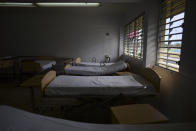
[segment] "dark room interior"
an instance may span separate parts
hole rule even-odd
[[[74,131],[91,130],[95,131],[106,130],[124,131],[133,130],[137,131],[162,130],[172,131],[175,130],[183,131],[188,130],[196,131],[196,94],[195,96],[196,89],[194,84],[196,71],[196,65],[194,51],[196,47],[194,40],[195,30],[196,2],[193,0],[0,0],[0,41],[1,45],[0,52],[0,130],[5,131],[10,130],[15,131],[31,130],[35,131],[48,130],[63,130]]]

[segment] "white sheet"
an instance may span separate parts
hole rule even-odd
[[[97,67],[102,66],[108,66],[113,64],[115,63],[102,63],[88,62],[82,62],[75,64],[78,66],[96,66],[94,67],[99,66]]]
[[[89,76],[93,76],[108,75],[116,72],[121,71],[127,68],[127,64],[126,63],[121,61],[122,62],[118,62],[114,64],[107,66],[100,67],[92,66],[93,67],[87,66],[72,66],[69,68],[65,70],[65,74],[74,75],[80,75]]]
[[[196,122],[190,123],[185,123],[165,124],[159,124],[133,125],[129,125],[103,124],[97,124],[85,123],[77,122],[66,120],[55,118],[40,115],[31,113],[25,111],[10,107],[6,106],[0,106],[0,131],[195,131],[196,129]]]
[[[52,68],[53,65],[56,65],[56,61],[48,60],[36,60],[35,62],[40,64],[41,70],[42,71],[44,71],[48,69]]]
[[[75,95],[117,95],[121,94],[133,96],[146,95],[155,95],[156,93],[155,89],[152,85],[148,85],[143,82],[145,84],[142,84],[136,80],[133,76],[72,76],[60,75],[62,76],[57,76],[48,86],[45,90],[45,95],[50,96],[54,96]]]

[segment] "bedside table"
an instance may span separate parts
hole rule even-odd
[[[155,108],[148,104],[134,104],[130,105],[127,105],[111,107],[112,115],[112,123],[117,124],[142,124],[163,123],[168,122],[168,118],[160,112],[155,109]]]

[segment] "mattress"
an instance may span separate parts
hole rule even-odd
[[[99,66],[97,67],[102,66],[108,66],[113,64],[115,63],[102,63],[88,62],[81,62],[76,64],[78,65],[76,66],[96,66],[94,67]]]
[[[127,64],[123,62],[117,62],[117,63],[107,66],[103,66],[99,67],[94,66],[90,67],[92,66],[72,66],[69,68],[65,70],[65,74],[74,75],[80,75],[89,76],[93,76],[108,75],[116,72],[121,71],[127,68]]]
[[[78,95],[117,95],[121,94],[133,96],[155,95],[156,93],[155,89],[149,82],[148,85],[143,82],[140,82],[136,80],[133,76],[72,76],[60,75],[55,78],[45,89],[45,95],[48,96],[57,96]]]
[[[52,68],[52,66],[56,64],[56,61],[48,60],[36,60],[35,62],[40,64],[41,70],[42,71],[44,71],[48,69]]]
[[[135,125],[131,125],[103,124],[95,124],[78,122],[49,117],[36,114],[17,109],[12,107],[6,106],[0,106],[0,130],[3,131],[195,131],[196,129],[196,122],[188,123],[183,123],[163,124],[155,124]]]

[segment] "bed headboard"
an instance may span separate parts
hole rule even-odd
[[[81,58],[79,57],[78,56],[75,60],[75,64],[77,64],[81,62]]]
[[[71,67],[71,64],[67,64],[64,66],[64,70],[65,70]]]
[[[42,79],[41,82],[41,90],[43,95],[44,95],[44,91],[46,87],[46,85],[47,87],[49,83],[56,78],[56,71],[52,71],[54,70],[50,71],[47,73],[45,75]]]
[[[142,73],[143,77],[147,80],[151,82],[155,87],[157,92],[161,91],[160,90],[160,86],[161,78],[160,77],[153,69],[149,68],[145,68],[143,72]]]

